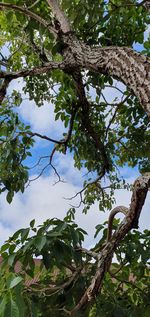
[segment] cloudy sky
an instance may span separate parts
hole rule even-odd
[[[65,199],[65,197],[71,197],[81,189],[83,179],[81,173],[73,167],[73,160],[70,154],[66,155],[60,155],[56,154],[55,163],[62,179],[66,181],[56,184],[55,183],[57,179],[53,170],[48,169],[45,174],[35,181],[30,183],[30,186],[26,188],[25,194],[19,193],[16,194],[11,205],[8,204],[4,192],[0,197],[0,245],[11,235],[20,228],[28,226],[30,221],[35,218],[37,225],[41,223],[48,218],[56,217],[63,218],[68,210],[70,203],[78,204],[78,197],[73,202]],[[25,99],[18,111],[22,120],[31,125],[32,130],[56,139],[62,138],[62,133],[65,131],[61,121],[55,122],[54,117],[53,105],[47,103],[43,106],[39,108],[32,102],[27,99]],[[89,233],[85,242],[86,247],[94,244],[94,229],[96,225],[108,219],[108,212],[100,212],[96,203],[86,215],[82,214],[80,209],[77,210],[76,217],[76,222]],[[50,154],[52,147],[44,141],[37,139],[30,165],[31,167],[35,161],[37,161],[41,154],[46,155]],[[139,226],[139,230],[150,229],[149,215],[150,203],[150,193],[149,191],[140,219]],[[131,192],[123,190],[118,190],[115,195],[116,201],[115,206],[120,205],[129,206],[131,196]],[[127,182],[132,183],[139,175],[137,170],[125,167],[120,173],[126,178]],[[105,95],[109,103],[116,97],[121,98],[121,95],[120,95],[111,89],[105,89]],[[13,80],[8,91],[8,94],[14,89],[21,91],[23,83],[21,79],[18,83],[18,80]],[[40,164],[36,170],[31,169],[32,178],[36,177],[42,168]],[[139,51],[143,49],[141,46],[136,44],[135,49]],[[145,33],[145,41],[148,37],[149,27]],[[121,89],[124,89],[123,84],[119,84]],[[5,48],[5,53],[8,53]]]
[[[37,180],[30,183],[24,194],[18,193],[15,196],[11,205],[8,204],[5,197],[5,193],[1,195],[0,200],[0,245],[13,233],[20,228],[28,226],[30,221],[35,218],[37,225],[41,223],[48,218],[56,217],[63,218],[68,210],[70,203],[74,204],[78,204],[78,198],[71,202],[63,198],[71,197],[81,189],[82,177],[81,173],[73,167],[73,160],[70,154],[66,155],[56,154],[55,163],[62,179],[66,181],[55,184],[57,179],[53,170],[48,169],[46,173]],[[18,111],[20,116],[23,120],[31,125],[33,131],[48,135],[53,138],[62,138],[62,134],[64,131],[61,121],[54,122],[54,118],[53,105],[45,103],[45,105],[39,108],[32,102],[28,100],[24,100]],[[76,217],[76,222],[89,233],[85,242],[86,247],[94,244],[94,229],[96,225],[108,219],[108,212],[104,213],[98,210],[98,206],[96,203],[86,215],[82,214],[80,209],[77,210]],[[50,154],[51,150],[50,144],[37,138],[37,142],[33,153],[34,157],[30,164],[32,167],[34,159],[38,160],[40,154],[45,155]],[[115,195],[116,199],[116,205],[124,205],[128,207],[130,203],[131,192],[123,190],[118,190]],[[142,212],[140,220],[140,230],[150,227],[148,223],[149,216],[148,215],[150,203],[150,194],[149,194]],[[138,172],[125,167],[121,172],[129,183],[133,183],[138,174]],[[22,82],[13,81],[9,89],[8,93],[10,93],[12,89],[22,89]],[[108,101],[110,101],[116,97],[114,92],[110,89],[104,91]],[[36,178],[42,167],[40,164],[36,171],[33,168],[31,178]],[[123,88],[122,83],[119,88]]]

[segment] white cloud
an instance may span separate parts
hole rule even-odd
[[[12,233],[12,231],[9,227],[5,226],[5,224],[0,222],[0,245],[5,242]]]
[[[55,122],[54,106],[51,104],[46,103],[42,106],[41,107],[37,107],[35,103],[30,101],[23,101],[19,109],[19,112],[21,116],[24,120],[30,124],[34,132],[37,132],[42,134],[46,133],[48,137],[62,138],[62,135],[65,129],[61,121],[60,120],[56,121]]]
[[[118,103],[123,99],[121,99],[123,96],[123,92],[125,91],[126,87],[122,82],[115,80],[113,80],[113,87],[109,86],[111,87],[106,87],[102,92],[108,103],[113,103],[114,101],[114,100]]]
[[[48,218],[58,217],[62,219],[65,215],[69,207],[70,201],[64,199],[63,197],[70,197],[74,195],[74,193],[78,192],[80,188],[69,183],[58,183],[57,185],[53,186],[55,180],[53,176],[41,177],[36,181],[31,183],[30,187],[27,188],[24,194],[19,193],[15,195],[14,199],[11,205],[7,204],[4,193],[1,197],[0,210],[0,243],[2,243],[12,234],[17,230],[22,227],[28,226],[30,221],[35,218],[37,225],[41,223]],[[86,238],[85,246],[89,246],[94,244],[94,229],[96,225],[103,222],[108,219],[108,212],[104,213],[98,210],[98,206],[96,203],[86,215],[82,214],[81,209],[78,209],[76,215],[76,221],[79,225],[81,227],[87,231],[89,235]],[[150,204],[150,192],[142,211],[140,219],[140,230],[150,227],[147,220],[149,217],[148,213]],[[116,205],[124,205],[128,207],[130,203],[131,192],[120,190],[116,191]],[[73,204],[78,204],[78,198],[70,202]]]
[[[63,197],[73,196],[72,195],[79,190],[79,188],[69,183],[60,183],[54,186],[52,185],[54,182],[54,177],[42,177],[31,184],[26,190],[25,194],[16,194],[13,201],[11,205],[8,205],[5,199],[5,195],[2,195],[1,200],[0,208],[2,233],[0,239],[1,243],[11,234],[16,230],[22,227],[28,226],[30,221],[34,218],[36,219],[36,225],[41,224],[45,219],[55,217],[62,218],[64,217],[69,207],[70,201],[64,199]],[[87,241],[91,241],[91,235],[93,235],[95,225],[96,225],[100,218],[104,218],[99,213],[94,211],[95,207],[94,206],[87,216],[83,215],[81,212],[81,210],[77,211],[77,221],[81,227],[88,231],[90,235]],[[76,203],[78,199],[73,202]]]
[[[87,172],[88,171],[84,168],[82,168],[82,171],[81,171],[74,167],[74,161],[72,156],[68,152],[66,155],[59,153],[55,156],[54,164],[57,168],[58,171],[61,171],[62,178],[66,181],[75,185],[81,185],[83,182],[83,177]]]
[[[26,123],[30,124],[33,131],[33,132],[37,132],[43,134],[47,134],[47,136],[55,138],[62,138],[62,135],[65,130],[62,121],[60,120],[55,121],[55,117],[54,108],[53,104],[46,102],[45,102],[43,106],[39,107],[36,105],[34,101],[30,101],[28,98],[28,94],[25,95],[23,92],[23,80],[21,79],[13,80],[10,85],[8,90],[8,94],[10,94],[14,89],[20,92],[21,93],[24,100],[19,108],[16,108],[21,117]]]

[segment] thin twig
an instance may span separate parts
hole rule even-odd
[[[89,250],[85,248],[79,247],[77,247],[76,250],[77,251],[81,252],[85,254],[89,255],[89,256],[97,259],[98,258],[98,254],[96,252]]]
[[[60,144],[58,145],[64,144],[64,142],[60,140],[56,140],[49,137],[45,135],[42,135],[38,133],[34,132],[28,132],[26,133],[32,137],[36,136],[42,139],[44,139],[48,141],[52,142],[56,144]],[[24,134],[24,132],[20,132],[20,134]]]
[[[104,177],[103,172],[101,175],[96,178],[96,179],[91,182],[90,182],[87,184],[78,192],[73,196],[68,198],[64,198],[64,199],[69,200],[71,200],[77,197],[77,196],[82,194],[88,187],[94,185],[92,184],[96,184],[98,188],[102,190],[104,189],[100,186],[101,185],[97,183],[102,179],[103,175]],[[104,190],[106,188],[105,186]]]
[[[42,0],[36,0],[32,5],[28,6],[28,9],[31,9],[32,8],[40,2]]]
[[[130,96],[129,95],[125,97],[124,100],[123,100],[119,103],[116,105],[116,108],[113,115],[108,124],[107,129],[106,127],[105,139],[107,139],[107,136],[111,125],[115,119],[115,118],[117,114],[118,108],[126,102]]]

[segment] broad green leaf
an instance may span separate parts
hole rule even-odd
[[[13,288],[19,284],[23,279],[21,276],[17,276],[13,278],[10,282],[9,287],[10,289]]]
[[[9,301],[6,306],[5,308],[4,317],[20,317],[19,314],[19,310],[17,304],[13,299],[11,295],[10,296]]]
[[[41,251],[45,245],[46,243],[46,236],[40,236],[42,237],[38,236],[34,241],[34,244],[36,248],[37,248],[40,253]]]
[[[7,304],[7,301],[8,299],[6,294],[1,300],[0,298],[0,316],[3,317],[4,316],[4,312]]]

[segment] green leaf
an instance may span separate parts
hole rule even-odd
[[[12,298],[12,296],[9,296],[9,301],[6,306],[5,309],[4,317],[20,317],[19,314],[19,310],[17,304]]]
[[[30,227],[33,228],[35,224],[35,219],[33,219],[30,223]]]
[[[4,316],[4,312],[6,307],[7,301],[8,300],[6,295],[1,299],[0,300],[0,316],[3,317]]]
[[[13,288],[20,283],[23,279],[21,276],[16,276],[18,277],[14,277],[10,282],[9,287],[10,289]]]
[[[24,228],[26,229],[22,229],[21,232],[21,242],[23,242],[27,239],[30,229],[31,228]]]
[[[14,192],[13,191],[9,191],[7,194],[6,198],[8,203],[10,204],[12,201],[14,194]]]
[[[13,265],[16,255],[17,254],[11,254],[8,258],[8,265],[11,266]]]
[[[96,226],[96,231],[94,237],[95,239],[99,233],[104,227],[104,226],[100,224]]]
[[[37,248],[40,253],[41,251],[45,245],[47,240],[46,241],[46,236],[40,236],[42,237],[38,237],[34,240],[34,244],[36,248]]]
[[[11,244],[8,243],[4,244],[1,248],[1,253],[2,253],[7,250],[10,246],[10,245]]]

